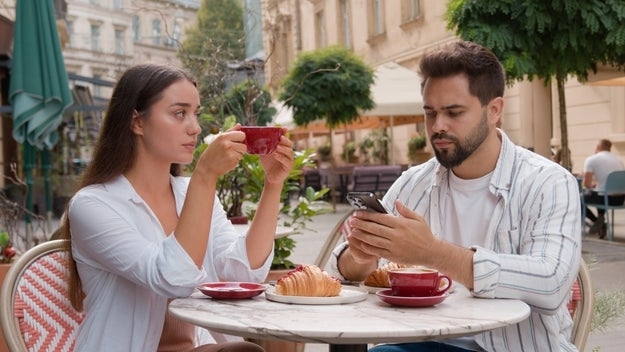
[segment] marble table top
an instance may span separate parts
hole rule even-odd
[[[519,300],[487,299],[473,298],[465,287],[458,287],[442,303],[429,307],[404,307],[392,306],[383,302],[374,294],[368,294],[366,300],[354,303],[326,305],[311,305],[289,304],[270,301],[262,294],[251,299],[233,300],[218,300],[195,294],[190,298],[174,299],[169,306],[169,311],[178,318],[215,331],[244,337],[331,344],[359,344],[393,342],[410,342],[473,335],[480,332],[520,322],[529,316],[530,310],[528,305]]]

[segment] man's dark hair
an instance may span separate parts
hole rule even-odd
[[[440,78],[447,77],[459,74],[466,74],[469,82],[469,92],[480,100],[482,105],[486,105],[494,98],[503,96],[505,85],[505,76],[502,65],[496,56],[488,49],[475,43],[466,41],[458,41],[446,45],[436,50],[425,53],[420,63],[419,70],[423,80],[421,84],[422,91],[429,78]]]

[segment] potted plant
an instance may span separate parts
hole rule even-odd
[[[411,138],[408,142],[408,157],[412,164],[418,164],[423,162],[429,159],[430,156],[431,155],[424,150],[427,144],[427,137],[423,134],[417,134]]]
[[[328,143],[325,144],[317,148],[317,152],[321,161],[330,161],[331,159],[331,154],[332,152],[331,145]]]
[[[358,160],[358,158],[355,153],[356,153],[356,143],[353,141],[349,141],[343,145],[343,151],[342,156],[343,160],[347,163],[356,163]]]
[[[296,245],[295,241],[291,236],[301,234],[307,223],[311,222],[313,216],[329,211],[329,204],[323,200],[329,189],[325,187],[318,191],[309,186],[300,196],[300,189],[301,179],[305,168],[314,166],[313,150],[309,148],[303,151],[295,151],[294,156],[294,162],[293,167],[283,186],[281,197],[283,201],[280,211],[282,225],[293,228],[293,234],[275,239],[274,247],[274,256],[272,264],[272,270],[292,270],[297,266],[289,258]],[[264,180],[264,174],[258,160],[257,156],[246,155],[240,164],[247,172],[247,183],[243,186],[247,201],[254,203],[258,202],[261,194]],[[250,209],[247,213],[251,220],[254,215],[254,210]],[[291,194],[299,194],[295,201],[291,201]]]
[[[380,131],[373,130],[359,143],[359,151],[361,158],[364,158],[364,164],[377,163],[385,165],[389,164],[389,143],[390,139],[385,128]]]

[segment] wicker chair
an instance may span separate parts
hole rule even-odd
[[[579,351],[584,351],[586,342],[591,329],[591,325],[592,321],[594,304],[594,293],[589,270],[584,260],[582,259],[577,279],[573,286],[571,299],[569,302],[568,307],[573,319],[574,324],[571,338],[571,342],[577,347]]]
[[[344,241],[346,237],[350,230],[347,223],[353,212],[357,209],[353,209],[349,209],[347,213],[341,217],[329,234],[321,248],[317,257],[314,263],[315,265],[324,270],[326,266],[335,247],[340,241]]]
[[[52,240],[38,245],[24,253],[11,267],[2,286],[0,293],[0,305],[3,309],[0,313],[0,320],[5,339],[10,351],[16,352],[20,351],[73,351],[77,329],[84,318],[84,314],[73,309],[68,299],[67,286],[68,270],[67,265],[68,255],[64,246],[66,240]]]

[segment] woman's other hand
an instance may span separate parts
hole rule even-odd
[[[265,170],[265,182],[272,184],[282,184],[289,174],[293,167],[294,159],[293,146],[292,142],[286,136],[287,129],[283,127],[283,134],[280,138],[280,142],[276,148],[272,153],[265,155],[260,155],[260,160],[264,170]]]

